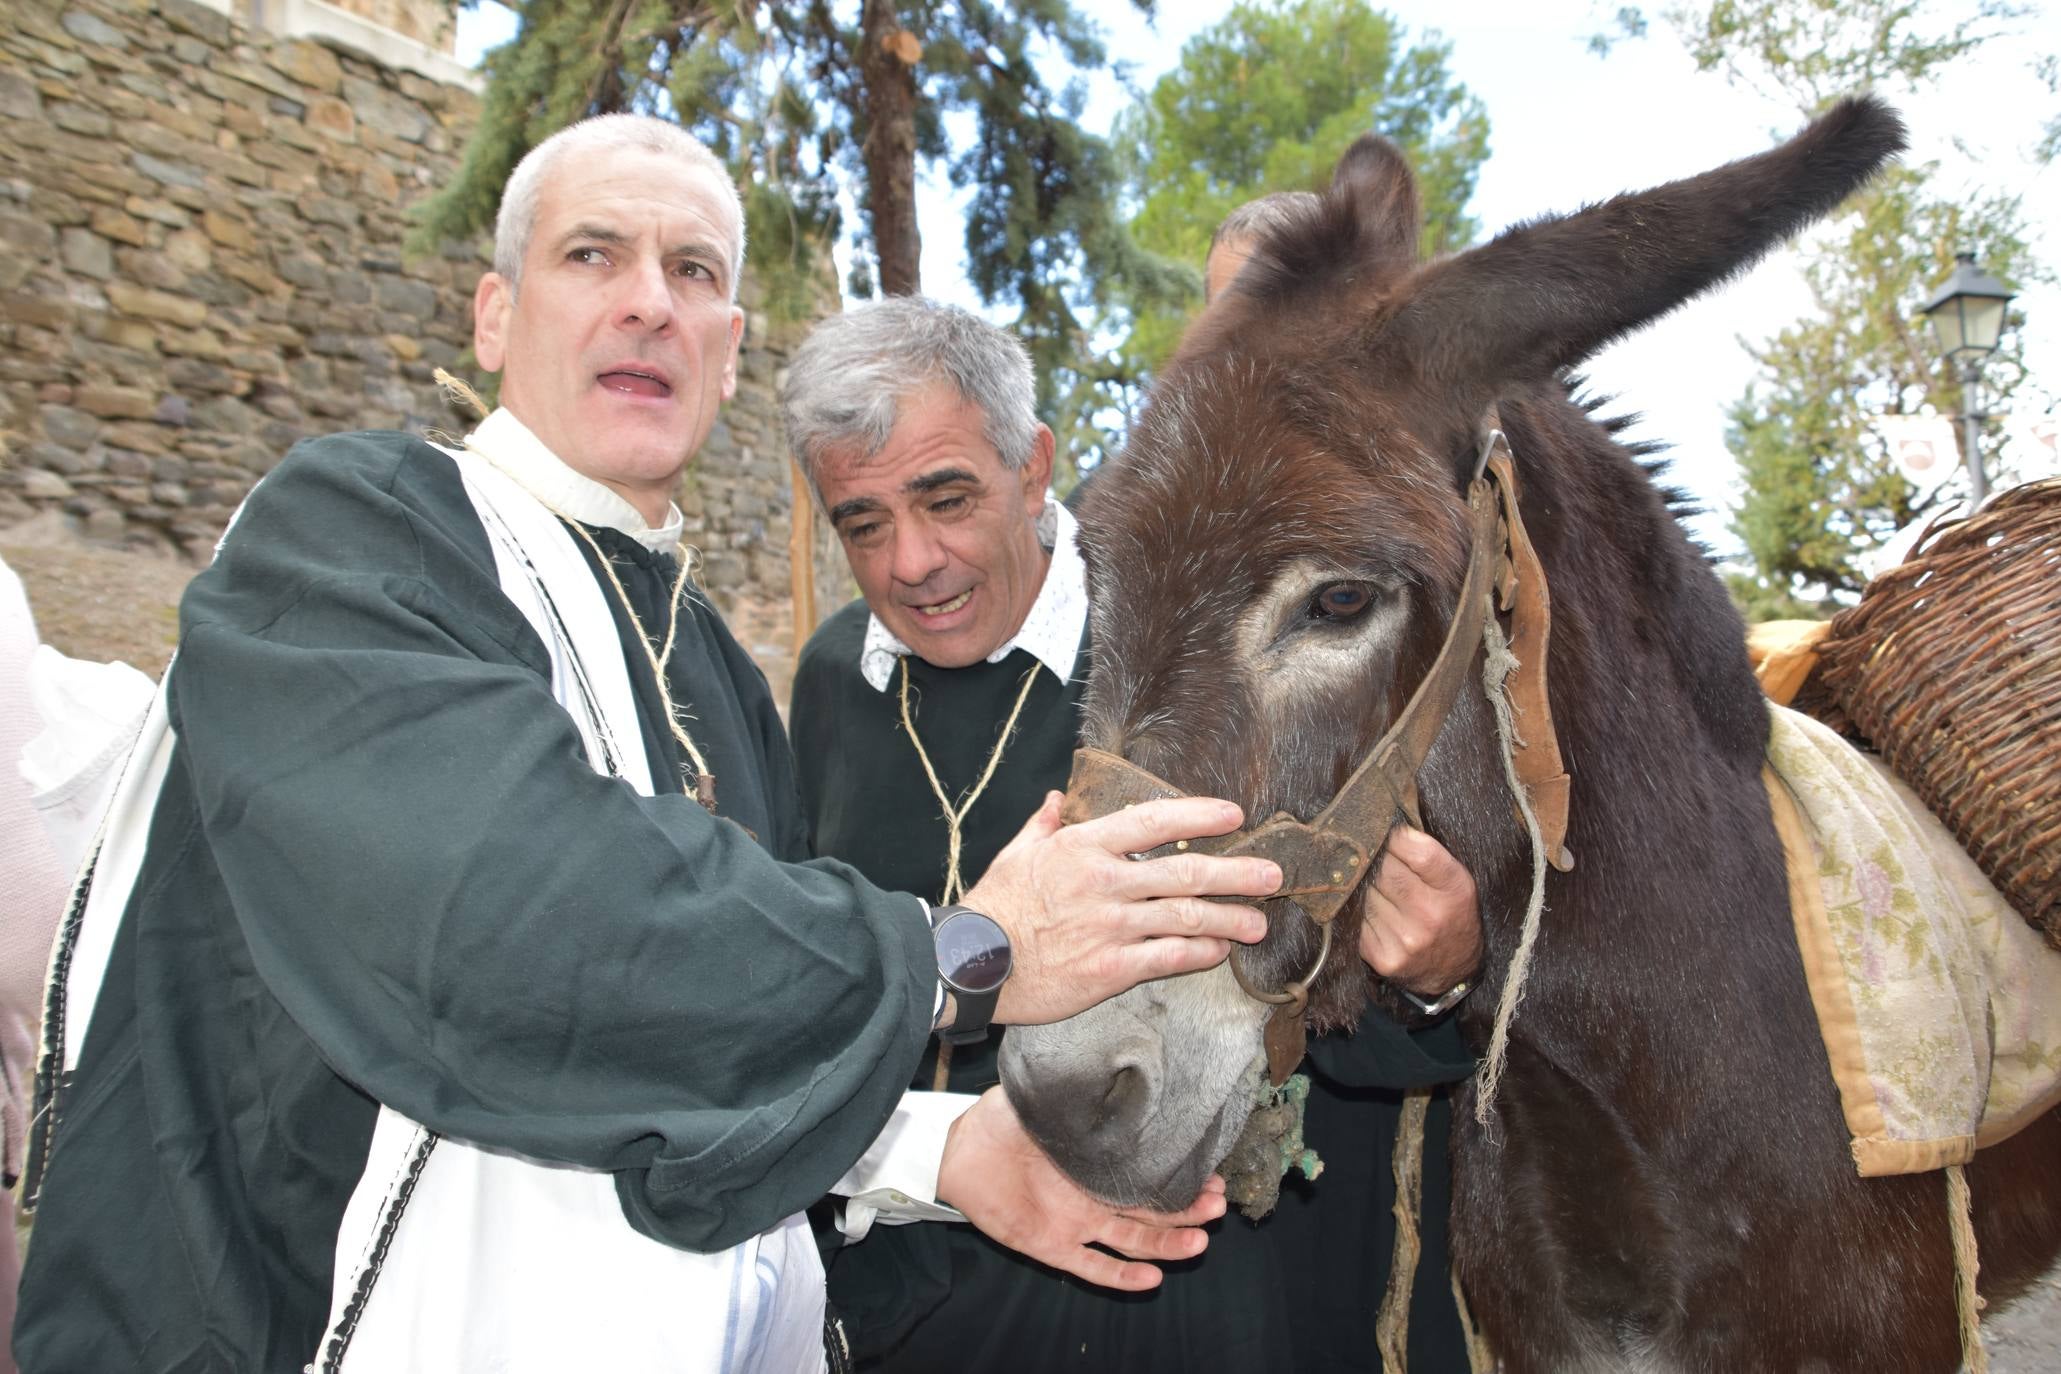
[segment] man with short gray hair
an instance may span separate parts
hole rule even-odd
[[[813,1374],[825,1365],[823,1273],[801,1209],[826,1192],[898,1192],[897,1160],[930,1128],[902,1100],[929,1034],[1062,1017],[1140,981],[1214,963],[1264,929],[1259,912],[1206,897],[1265,895],[1281,882],[1274,864],[1198,857],[1134,864],[1125,853],[1238,825],[1230,803],[1180,800],[1062,832],[1051,810],[1032,818],[962,904],[943,910],[807,855],[791,760],[764,679],[693,585],[672,493],[736,384],[743,226],[735,188],[706,150],[656,119],[608,115],[547,139],[515,171],[496,264],[474,294],[475,354],[502,377],[501,406],[450,448],[396,433],[327,436],[298,446],[253,492],[182,604],[180,648],[124,777],[82,899],[59,935],[28,1192],[42,1202],[22,1293],[15,1351],[25,1371],[363,1370],[389,1374],[530,1374],[592,1368],[695,1374]],[[1201,1248],[1220,1197],[1171,1215],[1118,1214],[1052,1176],[998,1097],[958,1115],[922,1186],[948,1169],[962,1211],[1053,1262],[1134,1287]]]
[[[783,416],[790,442],[844,546],[855,577],[881,626],[929,664],[962,668],[991,654],[1020,628],[1042,585],[1050,544],[1039,542],[1037,526],[1061,518],[1044,514],[1054,452],[1054,436],[1034,415],[1031,361],[1019,341],[966,312],[913,298],[890,298],[821,324],[793,357],[783,392]],[[893,494],[884,490],[900,472],[901,447],[886,451],[901,433],[911,434],[910,484]],[[895,521],[904,504],[937,534],[937,544],[918,545],[906,537],[915,520]],[[994,481],[980,481],[983,456],[995,468]],[[1071,643],[1053,650],[1071,663]]]
[[[791,449],[819,492],[863,595],[819,628],[800,657],[790,712],[802,797],[816,854],[847,861],[878,884],[951,903],[1001,856],[1020,819],[1066,783],[1090,652],[1087,585],[1071,512],[1048,497],[1055,438],[1035,417],[1032,362],[1016,338],[961,309],[905,297],[861,306],[819,324],[792,358],[781,401]],[[1393,1102],[1321,1082],[1312,1095],[1336,1130],[1320,1141],[1331,1168],[1311,1193],[1286,1192],[1279,1212],[1260,1227],[1227,1220],[1206,1252],[1149,1292],[1105,1293],[1010,1252],[1030,1249],[1011,1228],[890,1224],[938,1214],[862,1197],[844,1203],[829,1284],[863,1369],[946,1374],[972,1369],[1251,1374],[1283,1368],[1341,1368],[1327,1342],[1351,1340],[1358,1326],[1337,1309],[1374,1311],[1389,1252],[1323,1233],[1327,1211],[1344,1223],[1377,1219],[1367,1200],[1388,1177],[1385,1143],[1396,1130]],[[1401,831],[1370,892],[1362,955],[1382,975],[1434,1000],[1472,973],[1482,949],[1472,879],[1430,836]],[[1355,1084],[1392,1089],[1459,1075],[1472,1063],[1449,1020],[1416,1036],[1370,1008],[1359,1035],[1319,1037],[1312,1057]],[[999,1039],[939,1038],[917,1080],[935,1111],[956,1115],[996,1096]],[[964,1151],[941,1160],[924,1203],[957,1204],[970,1184]]]

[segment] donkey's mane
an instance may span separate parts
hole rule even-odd
[[[1592,420],[1615,441],[1621,450],[1635,460],[1659,493],[1668,512],[1692,539],[1698,538],[1687,522],[1707,512],[1686,489],[1662,480],[1672,471],[1673,459],[1665,456],[1673,447],[1668,441],[1649,438],[1631,440],[1622,436],[1645,418],[1637,410],[1603,414],[1603,408],[1613,404],[1617,398],[1613,395],[1586,391],[1587,377],[1572,372],[1564,377],[1565,392],[1570,404]]]

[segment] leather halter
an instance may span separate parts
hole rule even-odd
[[[1513,762],[1532,799],[1549,860],[1563,872],[1574,862],[1565,845],[1569,792],[1546,697],[1545,658],[1550,629],[1550,604],[1543,572],[1519,515],[1513,459],[1495,410],[1491,408],[1467,497],[1470,555],[1451,624],[1436,659],[1402,712],[1323,810],[1307,824],[1283,812],[1241,831],[1169,844],[1134,857],[1155,858],[1181,851],[1273,859],[1281,868],[1284,882],[1270,898],[1291,900],[1321,931],[1320,948],[1307,974],[1275,992],[1263,992],[1246,976],[1236,947],[1229,958],[1234,977],[1250,997],[1275,1006],[1265,1034],[1270,1076],[1278,1086],[1303,1055],[1308,992],[1331,952],[1331,922],[1375,866],[1395,825],[1402,819],[1421,827],[1415,779],[1475,663],[1488,617],[1500,610],[1511,615],[1511,647],[1521,664],[1505,684],[1522,737],[1513,741]],[[1181,789],[1112,753],[1085,747],[1077,751],[1061,814],[1066,823],[1088,820],[1140,802],[1186,795]]]

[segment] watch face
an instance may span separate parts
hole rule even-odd
[[[947,983],[957,991],[974,994],[988,993],[1000,988],[1010,969],[1011,955],[1007,936],[993,920],[977,912],[961,911],[952,914],[936,928],[936,946],[939,968]]]

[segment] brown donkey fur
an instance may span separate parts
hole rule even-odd
[[[1467,557],[1462,498],[1485,408],[1497,404],[1517,460],[1523,515],[1547,571],[1555,611],[1549,686],[1573,788],[1571,873],[1549,875],[1543,930],[1489,1128],[1475,1124],[1471,1087],[1456,1108],[1454,1253],[1476,1315],[1508,1370],[1953,1370],[1959,1359],[1944,1181],[1940,1175],[1858,1179],[1791,934],[1781,853],[1760,778],[1768,715],[1744,656],[1742,621],[1635,453],[1568,396],[1567,371],[1597,349],[1738,271],[1853,192],[1903,146],[1900,121],[1877,101],[1844,101],[1786,144],[1694,178],[1515,228],[1475,251],[1420,265],[1415,183],[1394,147],[1367,137],[1345,154],[1320,210],[1268,240],[1166,368],[1126,453],[1093,483],[1081,517],[1096,643],[1086,737],[1193,792],[1237,799],[1251,816],[1315,813],[1394,716],[1438,649]],[[1421,776],[1427,825],[1477,876],[1490,953],[1483,987],[1463,1006],[1463,1031],[1484,1047],[1529,890],[1530,856],[1503,783],[1492,724],[1479,690],[1466,692]],[[2061,1242],[2061,1117],[2052,1114],[1970,1167],[1984,1293],[2008,1297],[2051,1263]],[[1313,953],[1307,921],[1285,919],[1252,961],[1262,983],[1279,983]],[[1334,958],[1312,1013],[1321,1024],[1350,1022],[1364,1001],[1358,963]],[[1031,1081],[1010,1091],[1061,1163],[1081,1166]],[[1367,593],[1367,610],[1340,617],[1313,595],[1344,583]],[[1340,945],[1353,949],[1357,901],[1341,916]]]

